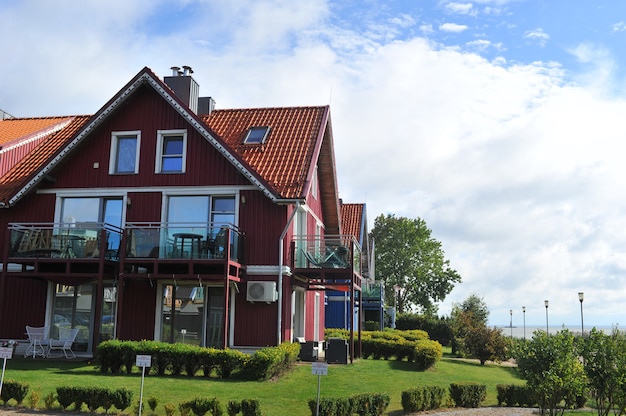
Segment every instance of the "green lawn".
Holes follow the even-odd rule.
[[[382,392],[390,393],[391,399],[388,415],[402,415],[401,392],[420,385],[439,385],[447,388],[451,382],[472,381],[487,384],[487,398],[483,405],[496,405],[496,384],[521,383],[511,368],[494,365],[481,366],[477,364],[444,358],[431,370],[424,372],[415,372],[409,362],[357,360],[352,365],[329,365],[328,376],[321,376],[321,397],[346,396],[359,393]],[[259,399],[264,416],[284,415],[287,408],[293,416],[310,416],[307,401],[316,397],[318,377],[311,374],[311,364],[303,363],[296,366],[295,370],[275,381],[257,382],[182,377],[158,377],[154,375],[146,375],[144,387],[144,404],[151,395],[158,398],[157,414],[164,415],[163,404],[168,403],[176,404],[198,397],[217,397],[225,408],[228,400]],[[44,407],[43,398],[59,386],[105,386],[113,389],[123,387],[134,392],[133,399],[138,401],[142,376],[139,372],[129,375],[119,375],[101,374],[94,366],[84,362],[19,359],[7,360],[5,380],[10,379],[30,384],[30,391],[38,391],[42,397],[38,407]]]

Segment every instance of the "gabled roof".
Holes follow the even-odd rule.
[[[62,147],[69,140],[80,130],[89,119],[89,116],[77,116],[69,119],[69,122],[62,129],[51,134],[39,145],[22,159],[5,175],[0,180],[0,204],[6,204],[11,198],[18,199],[26,192],[24,186],[41,167],[51,159]]]
[[[59,130],[67,124],[71,117],[44,117],[40,118],[18,118],[0,119],[0,145],[4,150],[9,146],[31,139],[48,135],[55,131]]]
[[[320,134],[323,134],[328,116],[328,107],[292,107],[287,108],[236,109],[216,110],[203,118],[209,127],[223,139],[226,144],[242,157],[282,198],[291,199],[303,198],[309,189],[304,189],[312,162],[320,152],[316,148],[321,141]],[[270,127],[267,139],[261,144],[242,144],[246,134],[251,127],[260,127],[265,126]]]
[[[342,230],[344,234],[353,235],[361,245],[363,241],[362,238],[365,231],[365,204],[361,203],[349,203],[341,205],[341,214]]]
[[[75,147],[96,128],[135,91],[143,85],[149,85],[181,115],[194,128],[247,178],[271,199],[277,202],[305,201],[315,169],[314,162],[318,162],[321,193],[327,197],[323,208],[331,230],[339,233],[339,213],[332,136],[328,106],[315,107],[269,108],[234,110],[216,110],[210,116],[198,117],[147,67],[142,70],[93,116],[69,118],[58,117],[51,120],[70,122],[35,149],[7,175],[0,179],[0,204],[11,205],[28,192]],[[249,126],[270,126],[270,134],[261,145],[241,145]],[[24,124],[26,119],[16,119]]]

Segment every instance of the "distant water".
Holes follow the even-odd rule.
[[[545,332],[547,327],[531,326],[526,326],[525,331],[523,326],[513,326],[513,329],[509,326],[497,326],[498,329],[502,329],[502,334],[506,336],[512,336],[514,338],[524,338],[524,333],[527,338],[532,338],[533,332],[539,330]],[[567,329],[576,335],[581,335],[581,326],[553,326],[549,325],[548,330],[549,334],[554,334],[563,329]],[[613,326],[607,325],[595,326],[596,329],[608,333],[612,332]],[[585,326],[584,330],[587,334],[594,326]]]

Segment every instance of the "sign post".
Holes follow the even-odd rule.
[[[151,355],[136,355],[136,366],[142,368],[141,388],[140,391],[139,407],[138,416],[141,416],[142,411],[143,393],[145,375],[145,371],[146,367],[151,367]]]
[[[324,376],[328,375],[328,364],[324,362],[316,363],[318,362],[312,362],[312,374],[318,376],[317,395],[316,412],[316,416],[319,416],[320,390],[321,390],[321,376],[324,375]]]
[[[12,359],[13,349],[12,347],[0,347],[0,358],[4,359],[3,360],[3,363],[2,372],[0,380],[0,393],[1,395],[2,390],[5,371],[7,359]]]

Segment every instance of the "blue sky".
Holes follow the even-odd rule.
[[[546,0],[406,1],[242,0],[220,1],[201,0],[15,1],[0,0],[0,30],[4,51],[0,74],[0,108],[18,117],[94,113],[145,65],[161,76],[169,75],[171,66],[191,65],[202,95],[215,97],[218,108],[331,104],[340,196],[347,202],[367,202],[370,223],[381,214],[423,218],[464,280],[439,307],[442,314],[474,292],[490,306],[492,324],[509,325],[509,309],[514,309],[514,324],[521,325],[521,306],[526,306],[526,324],[540,326],[545,323],[544,299],[550,299],[550,324],[580,325],[579,291],[585,292],[585,326],[625,323],[626,237],[626,164],[622,163],[626,148],[626,64],[623,49],[626,39],[626,3],[620,1]]]

